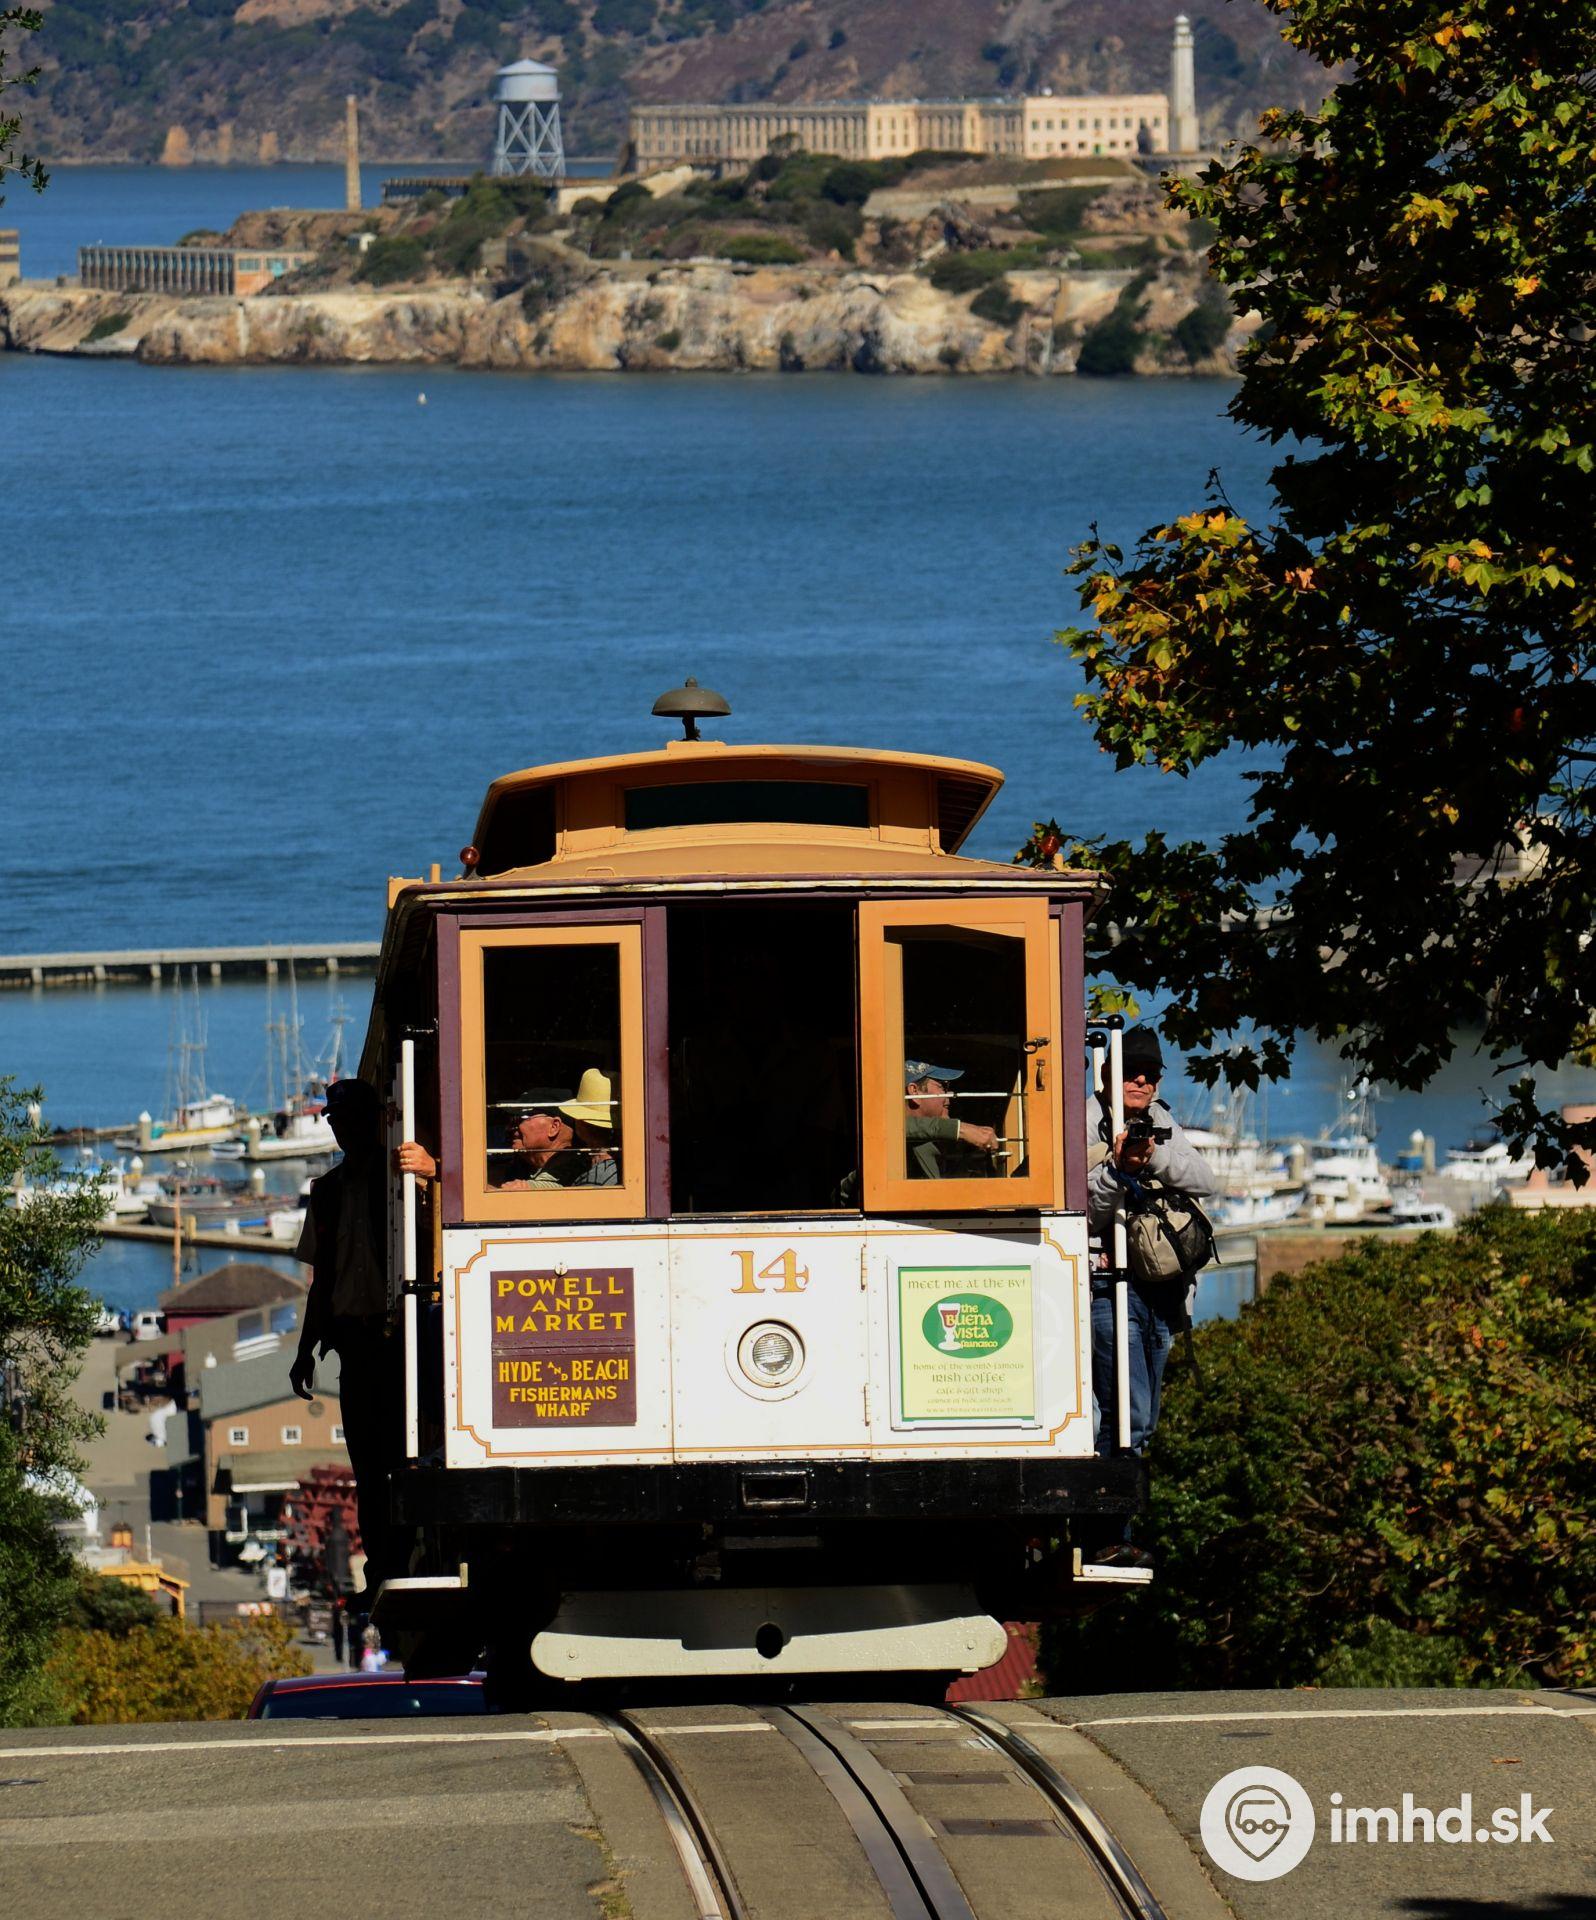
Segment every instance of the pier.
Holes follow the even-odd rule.
[[[0,988],[152,982],[158,984],[167,976],[193,968],[213,979],[246,976],[274,978],[291,962],[297,970],[337,976],[340,972],[371,970],[379,953],[378,941],[294,942],[290,943],[216,947],[187,947],[0,955]]]

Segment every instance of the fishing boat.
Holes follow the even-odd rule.
[[[1449,1149],[1439,1173],[1442,1178],[1492,1190],[1501,1185],[1526,1180],[1535,1169],[1534,1157],[1514,1155],[1501,1135],[1494,1131],[1469,1138],[1463,1147]]]
[[[182,1178],[168,1176],[159,1181],[159,1195],[148,1203],[148,1217],[151,1224],[169,1228],[181,1222],[184,1229],[200,1228],[207,1229],[265,1225],[265,1207],[261,1196],[239,1186],[221,1181],[215,1175],[191,1174]]]
[[[241,1131],[214,1149],[221,1157],[241,1159],[254,1164],[277,1160],[324,1158],[340,1151],[326,1116],[326,1087],[343,1072],[343,1029],[349,1019],[340,1002],[332,1012],[332,1035],[321,1057],[307,1066],[304,1055],[293,960],[289,962],[289,1004],[286,1016],[278,1017],[270,987],[268,991],[266,1070],[267,1116],[249,1118]]]
[[[1205,1205],[1214,1226],[1223,1229],[1250,1229],[1279,1224],[1299,1214],[1306,1203],[1307,1191],[1302,1185],[1280,1185],[1269,1179],[1240,1183],[1225,1189]]]
[[[155,1120],[147,1110],[139,1114],[136,1135],[114,1141],[118,1149],[144,1154],[164,1154],[213,1144],[235,1132],[247,1115],[228,1095],[210,1091],[206,1076],[207,1038],[205,1016],[199,1000],[197,969],[191,969],[188,996],[179,984],[174,1007],[173,1033],[169,1043],[167,1095],[163,1103],[166,1117]]]
[[[50,1181],[29,1184],[19,1180],[12,1189],[12,1205],[23,1207],[42,1197],[73,1197],[91,1182],[98,1182],[105,1203],[99,1224],[133,1223],[145,1219],[151,1200],[161,1197],[157,1183],[145,1177],[142,1162],[100,1162],[87,1154],[77,1169]]]
[[[1368,1082],[1361,1080],[1342,1092],[1342,1112],[1332,1129],[1317,1139],[1303,1143],[1306,1153],[1307,1204],[1310,1211],[1335,1221],[1355,1220],[1372,1211],[1390,1208],[1393,1196],[1374,1143],[1376,1129],[1372,1117],[1374,1090]]]
[[[1457,1217],[1453,1208],[1441,1201],[1427,1199],[1417,1188],[1405,1188],[1396,1194],[1389,1215],[1389,1224],[1394,1227],[1415,1228],[1448,1231],[1456,1227]]]

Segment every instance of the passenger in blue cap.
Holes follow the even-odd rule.
[[[963,1076],[964,1071],[917,1059],[904,1060],[906,1100],[905,1134],[909,1176],[915,1178],[949,1178],[942,1159],[943,1149],[957,1144],[987,1155],[996,1155],[999,1143],[994,1127],[956,1120],[950,1113],[949,1087]]]

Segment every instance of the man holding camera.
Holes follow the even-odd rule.
[[[1155,1192],[1160,1201],[1198,1200],[1215,1192],[1214,1176],[1156,1094],[1164,1063],[1156,1031],[1140,1025],[1125,1033],[1122,1044],[1124,1128],[1113,1140],[1107,1088],[1098,1096],[1096,1138],[1088,1179],[1089,1226],[1093,1235],[1110,1245],[1117,1205],[1122,1199],[1133,1212]],[[1189,1300],[1196,1269],[1162,1278],[1138,1277],[1134,1255],[1127,1289],[1131,1450],[1142,1453],[1156,1428],[1164,1369],[1175,1334],[1189,1326]],[[1113,1280],[1109,1271],[1096,1271],[1092,1289],[1093,1383],[1098,1416],[1097,1452],[1110,1455],[1117,1447]]]

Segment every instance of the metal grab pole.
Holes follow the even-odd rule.
[[[1114,1274],[1114,1333],[1116,1408],[1116,1444],[1121,1451],[1128,1451],[1131,1443],[1128,1312],[1128,1250],[1124,1188],[1116,1182],[1113,1224],[1112,1262]],[[1110,1151],[1124,1129],[1123,1072],[1123,1023],[1117,1019],[1109,1027]]]
[[[401,1174],[402,1194],[402,1312],[403,1316],[405,1449],[407,1459],[416,1460],[419,1452],[417,1300],[417,1183],[415,1174],[407,1170]],[[401,1042],[401,1085],[400,1112],[401,1140],[407,1141],[415,1139],[415,1043],[407,1038]]]

